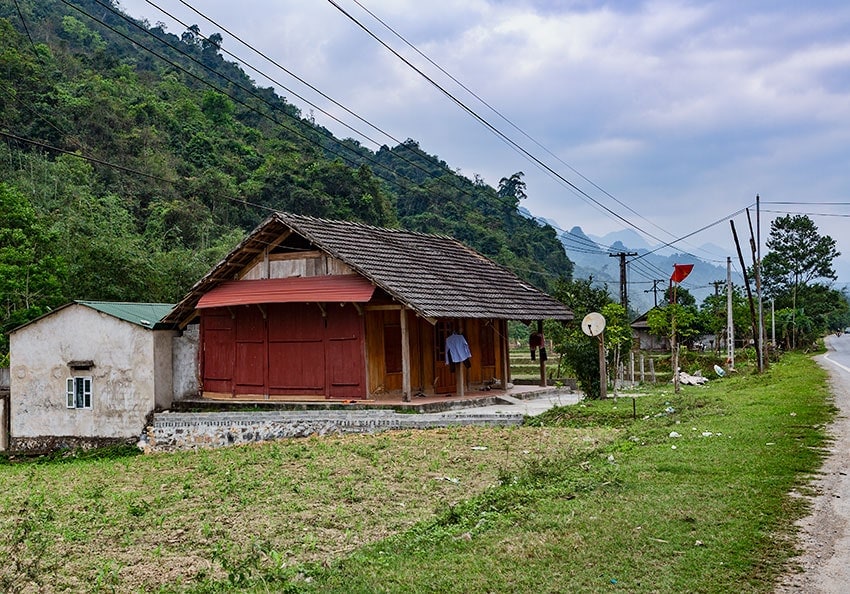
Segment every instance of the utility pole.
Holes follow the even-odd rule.
[[[726,285],[726,281],[714,281],[710,283],[714,286],[715,294],[716,298],[720,293],[720,287],[722,287]]]
[[[726,283],[727,289],[727,361],[729,366],[728,370],[734,370],[734,330],[733,307],[733,292],[731,272],[731,257],[727,257],[727,279]]]
[[[652,289],[645,290],[644,292],[647,293],[652,292],[654,296],[654,305],[656,308],[658,304],[657,300],[657,296],[659,288],[658,287],[659,283],[667,282],[663,279],[654,279],[651,281],[653,285]]]
[[[627,314],[628,312],[628,299],[627,288],[626,265],[626,257],[633,256],[637,256],[637,252],[617,252],[619,253],[609,254],[609,257],[614,257],[619,258],[620,274],[620,302]]]
[[[758,323],[750,283],[746,270],[746,266],[743,257],[734,222],[734,220],[730,220],[730,223],[737,252],[741,266],[745,289],[747,294],[751,318],[754,344],[757,351],[761,347],[758,343],[760,336],[757,325]],[[760,367],[759,372],[762,371]]]
[[[759,208],[760,198],[758,194],[756,197],[756,233],[754,234],[749,208],[746,210],[750,233],[750,243],[752,254],[754,279],[756,288],[757,310],[758,340],[756,344],[757,348],[757,355],[758,369],[761,374],[764,370],[764,336],[763,313],[761,281],[760,266],[761,259],[760,254],[760,239]]]

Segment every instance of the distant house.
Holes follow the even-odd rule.
[[[669,341],[666,337],[661,337],[650,333],[648,323],[648,316],[652,308],[634,320],[631,324],[633,335],[633,341],[639,350],[650,351],[664,351],[671,349]]]
[[[145,426],[147,416],[156,408],[169,407],[173,397],[172,350],[174,330],[158,330],[157,322],[174,307],[169,304],[74,301],[10,332],[10,412],[6,438],[0,441],[14,450],[44,450],[85,445],[99,445],[137,439]]]
[[[507,331],[507,320],[572,319],[572,312],[561,303],[480,254],[449,237],[280,213],[271,215],[191,289],[161,322],[183,330],[198,323],[199,396],[215,399],[269,400],[410,398],[420,394],[446,394],[472,387],[509,384],[510,378]],[[463,336],[469,348],[468,366],[446,363],[446,342],[455,332]]]

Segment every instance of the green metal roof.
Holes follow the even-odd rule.
[[[143,327],[151,329],[165,316],[175,307],[171,304],[153,303],[116,302],[98,301],[78,301],[74,302],[86,306],[114,317]]]

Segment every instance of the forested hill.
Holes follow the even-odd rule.
[[[0,4],[0,328],[5,331],[73,298],[174,302],[271,209],[453,235],[545,290],[560,276],[571,276],[572,267],[553,229],[521,216],[517,208],[525,190],[521,175],[507,172],[498,189],[454,174],[446,163],[422,150],[414,140],[373,151],[350,139],[337,139],[269,88],[260,88],[222,52],[228,41],[212,31],[205,37],[196,26],[176,35],[124,16],[112,0],[18,0]],[[6,351],[4,332],[0,352]]]

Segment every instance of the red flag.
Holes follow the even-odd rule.
[[[671,282],[680,283],[689,275],[693,268],[694,264],[674,264],[674,271],[670,278]]]

